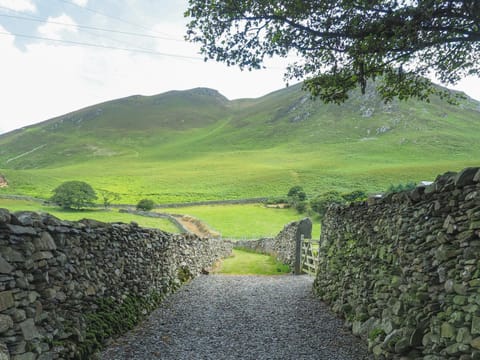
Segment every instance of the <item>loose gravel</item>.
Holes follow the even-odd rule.
[[[313,278],[306,276],[232,276],[210,275],[197,278],[166,299],[150,317],[135,329],[124,336],[115,340],[99,355],[99,359],[110,360],[183,359],[298,359],[353,360],[370,359],[364,342],[354,336],[343,326],[343,322],[332,314],[330,310],[311,293]]]

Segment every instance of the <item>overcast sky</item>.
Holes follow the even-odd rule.
[[[0,133],[45,120],[90,105],[104,101],[136,94],[151,95],[171,90],[179,90],[197,87],[210,87],[218,90],[230,99],[260,96],[283,87],[284,61],[272,60],[267,65],[267,69],[251,72],[209,61],[205,63],[198,53],[198,46],[183,41],[186,20],[182,16],[188,4],[185,0],[0,0]],[[480,79],[473,78],[464,80],[455,88],[462,90],[475,99],[480,100]]]

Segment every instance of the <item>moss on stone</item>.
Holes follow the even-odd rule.
[[[85,337],[83,341],[78,342],[75,352],[75,359],[82,360],[90,359],[92,354],[97,350],[101,349],[105,340],[113,336],[122,334],[131,329],[137,324],[149,313],[156,308],[165,296],[165,293],[157,292],[153,292],[145,297],[130,295],[126,296],[121,303],[119,303],[110,298],[100,299],[96,304],[98,307],[96,311],[84,315],[87,326],[85,333]]]

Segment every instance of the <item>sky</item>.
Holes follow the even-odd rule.
[[[207,87],[215,89],[230,99],[258,97],[286,86],[283,77],[288,59],[271,59],[266,64],[266,69],[245,71],[212,61],[204,62],[199,52],[199,45],[184,41],[186,19],[182,16],[188,5],[186,0],[0,0],[0,134],[105,101],[132,95],[152,95],[172,90],[181,90],[199,87]],[[480,78],[469,78],[459,83],[455,88],[480,101]]]

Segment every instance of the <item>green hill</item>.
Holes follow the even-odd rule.
[[[229,100],[214,90],[201,88],[184,91],[173,91],[153,96],[133,96],[96,105],[0,136],[0,173],[8,179],[9,187],[0,188],[0,192],[49,197],[52,189],[64,180],[84,180],[96,187],[122,193],[122,202],[134,202],[147,196],[158,202],[177,202],[282,195],[294,184],[303,185],[309,193],[336,189],[346,191],[360,188],[369,191],[378,191],[393,183],[431,179],[439,173],[480,163],[480,103],[467,98],[457,106],[448,105],[435,97],[430,103],[408,101],[383,104],[373,91],[366,94],[352,93],[351,99],[343,105],[327,105],[312,99],[297,85],[254,99]]]

